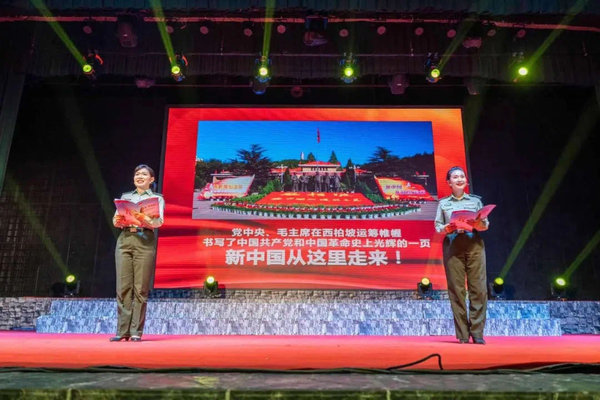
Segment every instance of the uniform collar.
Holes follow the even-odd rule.
[[[469,194],[465,192],[461,198],[460,199],[454,196],[454,194],[451,194],[450,196],[451,200],[457,201],[466,200],[470,199],[470,195]]]
[[[141,196],[142,195],[146,194],[150,196],[154,193],[151,191],[153,190],[149,189],[144,192],[140,193],[138,193],[137,188],[132,191],[132,194],[137,194]]]

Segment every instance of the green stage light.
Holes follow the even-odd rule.
[[[185,74],[187,73],[188,61],[184,54],[181,52],[175,53],[174,59],[171,59],[171,75],[173,79],[177,82],[181,82],[186,78]]]
[[[562,301],[567,300],[567,296],[566,292],[567,288],[567,282],[565,278],[561,277],[557,277],[552,283],[551,288],[551,298],[555,300],[560,300]]]
[[[352,66],[346,66],[344,69],[344,75],[349,78],[353,76],[354,74],[354,70]]]
[[[523,77],[528,75],[528,68],[525,66],[520,66],[517,71],[519,75]]]
[[[429,300],[433,299],[433,285],[428,277],[423,277],[419,283],[417,285],[417,298],[421,299],[425,299]]]
[[[439,55],[436,53],[429,53],[426,60],[424,64],[425,76],[427,82],[432,83],[437,83],[442,77]]]
[[[433,65],[431,65],[428,70],[426,78],[427,82],[432,83],[437,83],[441,78],[441,71],[437,66]]]
[[[358,69],[356,61],[351,54],[344,57],[340,62],[340,76],[341,80],[345,83],[352,83],[356,78],[358,73]]]
[[[495,300],[501,300],[506,299],[504,288],[504,281],[502,277],[496,277],[493,281],[488,284],[488,298]]]
[[[65,277],[63,297],[72,297],[78,294],[79,294],[80,286],[80,282],[76,277],[75,275],[71,274],[70,274]]]
[[[261,66],[258,71],[258,72],[261,77],[265,77],[269,75],[269,69],[265,66]]]
[[[83,73],[87,75],[92,74],[93,74],[94,70],[91,64],[87,64],[87,63],[83,65],[82,68]]]
[[[220,295],[218,289],[218,281],[213,277],[215,276],[209,276],[205,278],[204,285],[203,284],[204,294],[208,297],[219,297]]]
[[[268,83],[271,79],[271,72],[270,67],[271,61],[267,56],[262,56],[255,60],[254,81],[258,83],[259,90],[254,92],[258,94],[263,94],[267,87]]]

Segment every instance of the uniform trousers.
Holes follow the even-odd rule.
[[[137,232],[131,232],[125,229],[118,237],[115,254],[116,264],[116,295],[118,311],[117,336],[142,336],[145,322],[147,303],[155,262],[155,255],[156,249],[154,231],[147,229]]]
[[[482,339],[486,320],[487,296],[486,260],[484,244],[482,238],[475,230],[472,235],[468,233],[450,234],[445,237],[443,244],[443,258],[447,282],[449,298],[453,314],[456,338],[469,340],[469,336]],[[467,314],[465,286],[465,277],[466,277],[469,300],[469,311]]]

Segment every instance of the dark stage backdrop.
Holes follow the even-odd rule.
[[[598,103],[593,89],[554,87],[491,87],[478,96],[469,96],[463,87],[410,87],[404,96],[392,96],[387,88],[310,89],[299,99],[291,98],[288,89],[270,87],[264,96],[256,96],[247,88],[216,89],[159,87],[144,90],[129,86],[89,87],[29,83],[24,92],[8,167],[7,180],[0,199],[0,296],[48,295],[51,284],[62,279],[64,271],[74,272],[82,280],[82,296],[112,296],[114,292],[114,248],[117,232],[111,227],[112,199],[131,187],[132,171],[138,163],[148,163],[159,171],[166,104],[246,104],[299,105],[464,106],[464,123],[473,192],[482,196],[485,202],[499,205],[492,215],[490,230],[485,233],[489,279],[501,270],[572,134],[584,118],[586,108],[596,119],[595,125],[554,193],[547,197],[547,205],[515,261],[506,279],[514,299],[542,299],[547,297],[550,279],[566,269],[597,231],[600,224],[597,152],[599,148]],[[600,252],[596,247],[572,275],[576,298],[597,299],[600,285]]]

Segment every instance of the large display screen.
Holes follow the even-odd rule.
[[[200,107],[172,107],[168,109],[162,177],[162,192],[166,202],[165,221],[159,232],[155,288],[201,288],[206,277],[212,275],[224,288],[273,289],[414,289],[422,277],[428,277],[437,289],[446,288],[441,247],[443,236],[435,233],[434,222],[438,199],[451,193],[444,174],[452,166],[466,167],[461,111],[457,108],[300,108]]]

